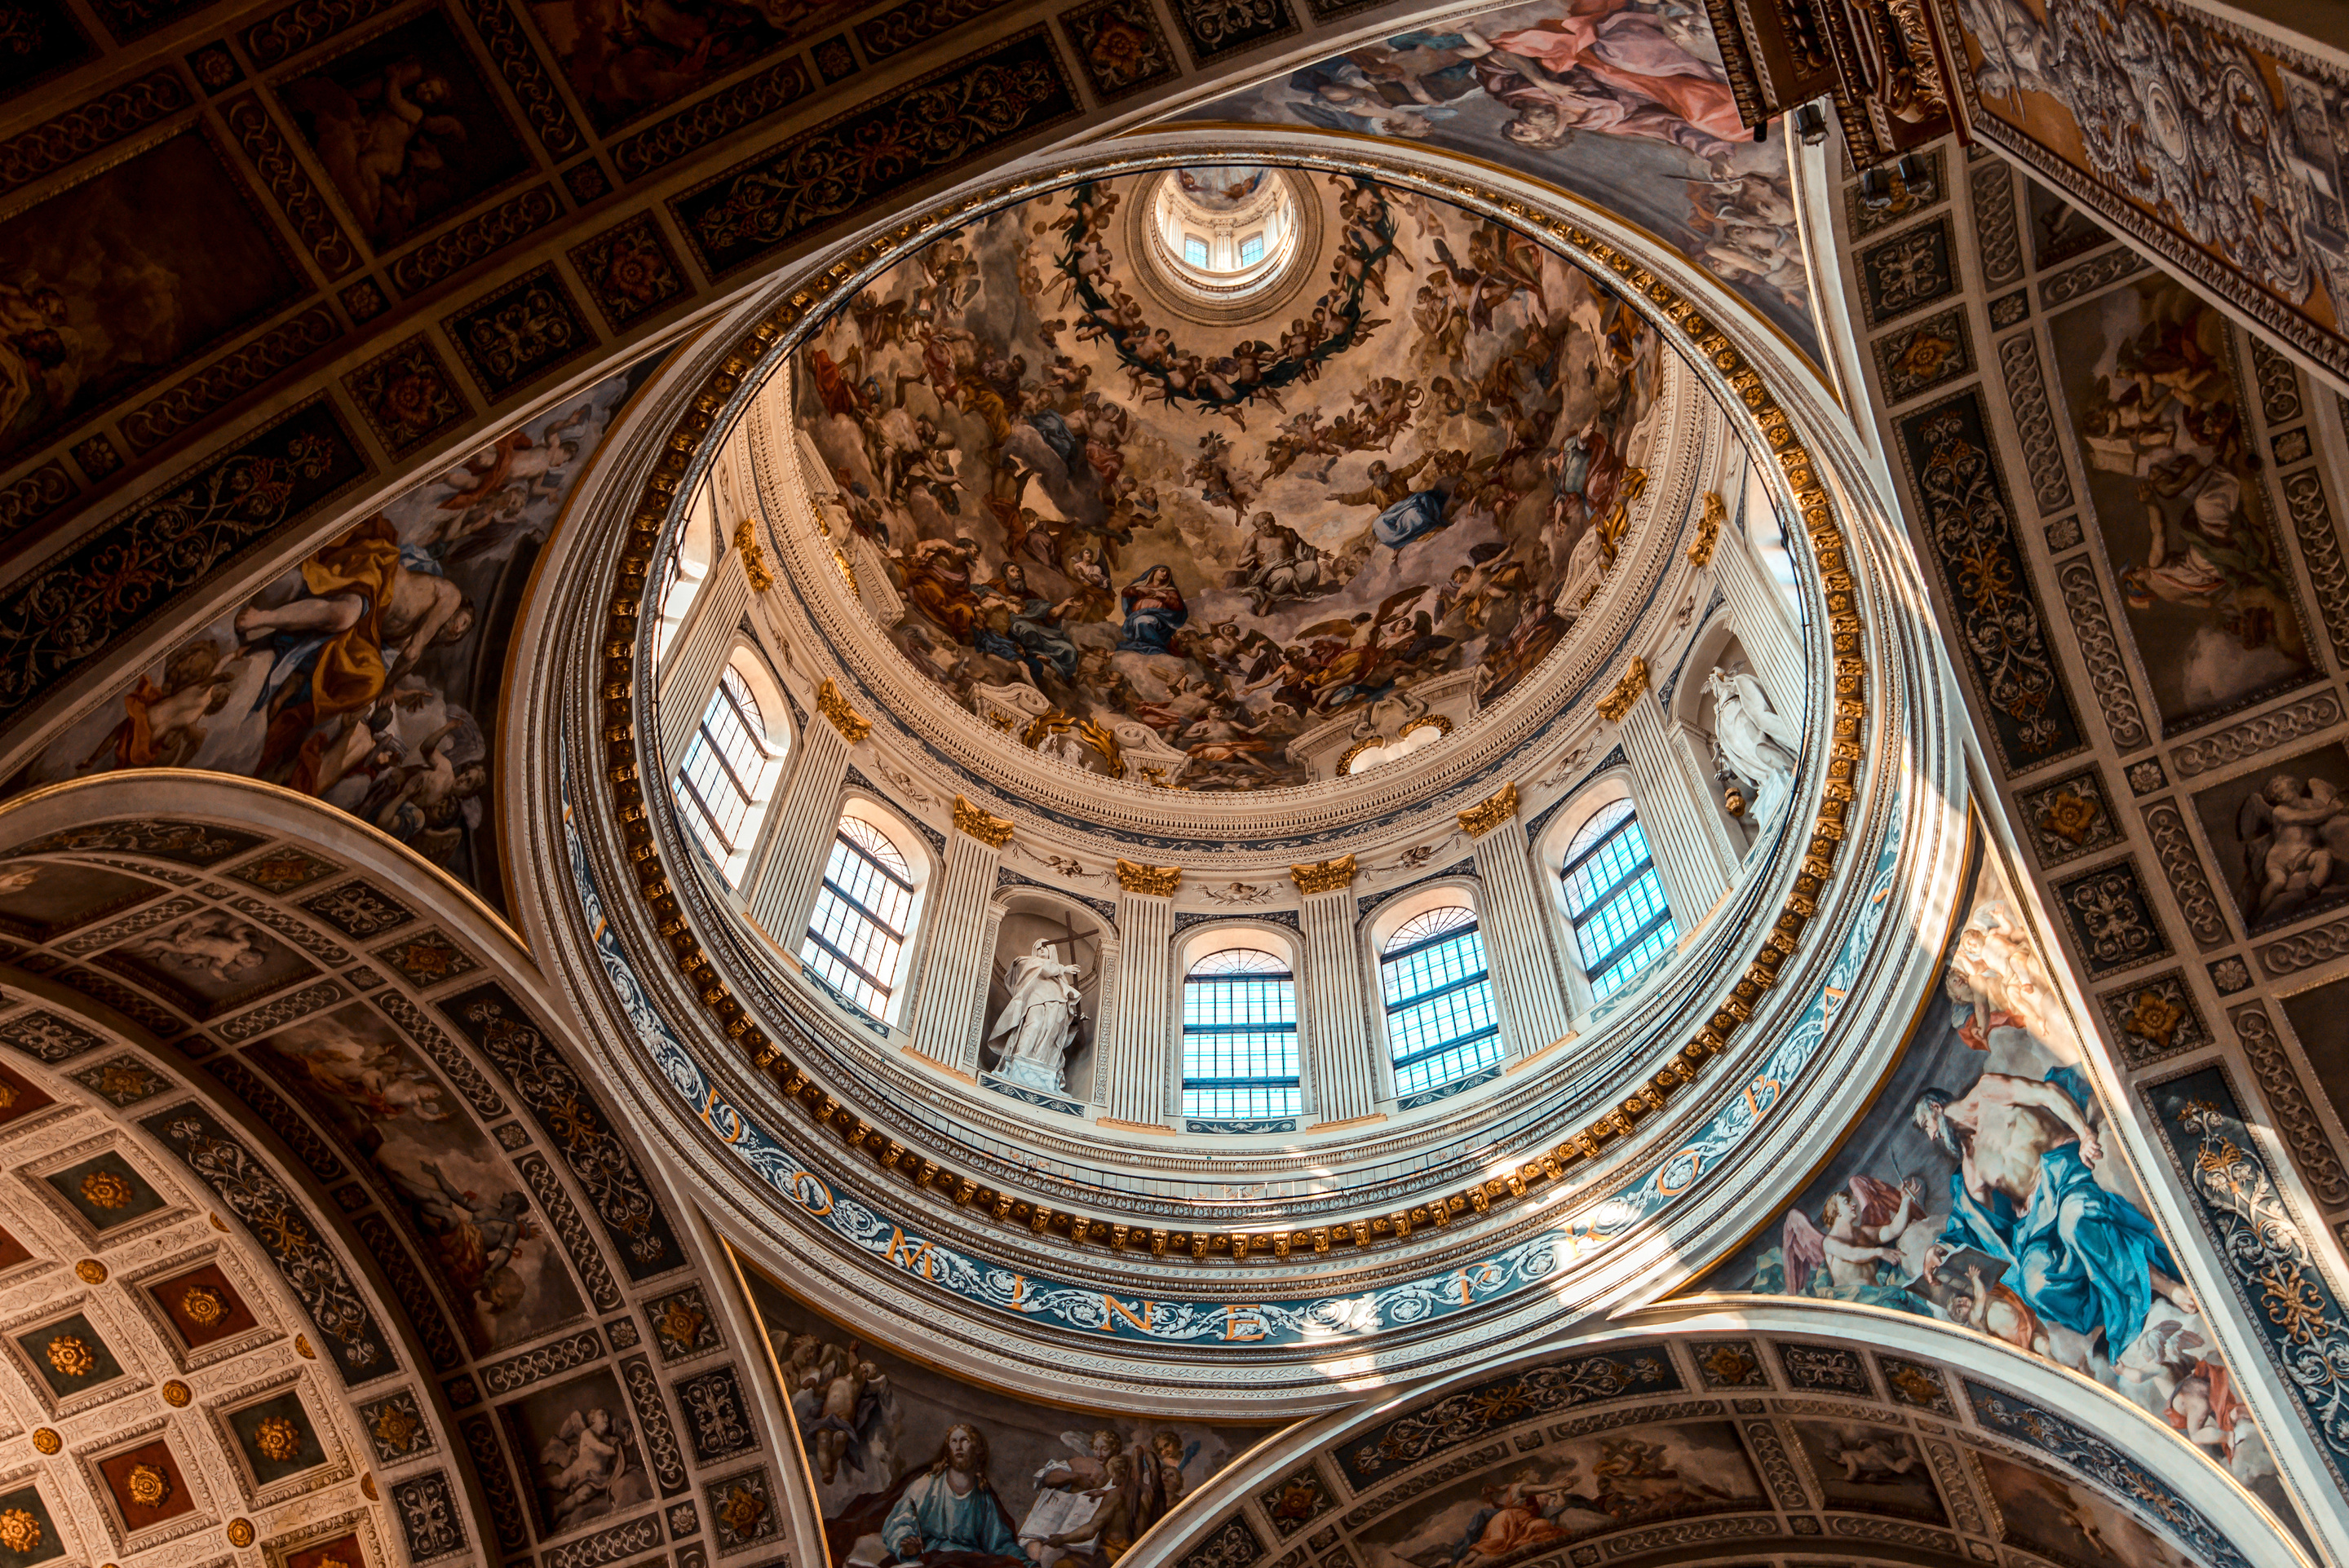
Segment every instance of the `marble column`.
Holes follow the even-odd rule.
[[[771,809],[767,841],[746,883],[751,920],[782,949],[796,957],[839,824],[839,800],[852,747],[870,733],[871,725],[850,707],[829,678],[818,692],[817,706],[823,721],[805,724],[792,776]]]
[[[1381,1088],[1356,921],[1359,904],[1353,889],[1358,871],[1356,857],[1350,854],[1335,860],[1291,867],[1291,875],[1303,895],[1300,924],[1304,952],[1298,995],[1302,1036],[1303,1078],[1307,1112],[1321,1124],[1343,1122],[1371,1115],[1380,1099]]]
[[[1526,1057],[1548,1047],[1569,1032],[1571,1017],[1552,943],[1548,908],[1534,866],[1531,847],[1518,808],[1518,792],[1514,782],[1480,805],[1457,815],[1463,830],[1471,838],[1474,861],[1481,884],[1479,926],[1504,1037],[1510,1057]]]
[[[1649,675],[1644,660],[1636,656],[1614,692],[1599,705],[1602,716],[1616,726],[1636,782],[1634,796],[1646,838],[1680,929],[1684,933],[1710,909],[1729,883],[1712,849],[1701,811],[1711,808],[1693,794],[1687,772],[1678,761],[1676,746],[1649,690]]]
[[[943,1066],[968,1075],[977,1072],[978,1050],[972,992],[984,993],[991,954],[990,906],[1002,850],[1013,835],[1012,822],[988,814],[957,795],[944,872],[934,887],[923,940],[929,954],[909,1022],[913,1048]]]
[[[1115,866],[1121,890],[1115,907],[1122,960],[1114,976],[1114,995],[1102,1024],[1096,1070],[1103,1085],[1099,1095],[1104,1120],[1145,1126],[1163,1126],[1170,1117],[1171,1046],[1177,1001],[1173,956],[1173,896],[1182,875],[1179,868],[1140,865],[1120,859]]]

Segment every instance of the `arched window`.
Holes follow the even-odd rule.
[[[1580,829],[1568,847],[1562,872],[1566,903],[1594,1001],[1602,1000],[1672,949],[1679,936],[1645,836],[1630,800],[1621,799],[1606,806]]]
[[[1185,1118],[1248,1119],[1294,1118],[1301,1109],[1299,1057],[1294,980],[1288,962],[1277,954],[1248,947],[1231,947],[1206,954],[1192,965],[1184,982],[1182,1045],[1183,1109]]]
[[[1475,910],[1464,903],[1432,907],[1408,920],[1387,939],[1381,958],[1381,975],[1397,1097],[1407,1098],[1498,1065],[1502,1052],[1485,954]]]
[[[1185,260],[1192,266],[1204,268],[1209,264],[1210,255],[1208,243],[1204,238],[1194,235],[1186,235],[1184,241]]]
[[[903,852],[882,831],[858,816],[842,817],[801,954],[802,964],[837,993],[878,1019],[889,1020],[916,892],[913,874]]]
[[[1248,235],[1241,242],[1239,253],[1242,267],[1251,267],[1261,262],[1266,253],[1265,236],[1261,233]]]
[[[686,820],[714,861],[730,878],[738,872],[762,816],[778,761],[756,699],[741,675],[730,664],[703,712],[675,779],[675,792],[686,810]]]

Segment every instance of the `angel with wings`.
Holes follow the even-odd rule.
[[[1782,1230],[1787,1294],[1809,1294],[1816,1274],[1823,1269],[1831,1286],[1838,1292],[1890,1284],[1903,1286],[1926,1271],[1927,1254],[1940,1234],[1940,1222],[1923,1208],[1923,1180],[1911,1175],[1898,1189],[1861,1172],[1851,1177],[1846,1190],[1829,1195],[1816,1225],[1797,1207],[1788,1210]],[[1897,1271],[1888,1282],[1879,1270],[1888,1264]]]

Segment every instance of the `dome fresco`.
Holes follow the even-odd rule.
[[[1564,639],[1616,552],[1650,443],[1660,368],[1659,338],[1602,284],[1529,237],[1444,202],[1334,172],[1310,176],[1309,197],[1323,206],[1308,287],[1269,294],[1263,319],[1211,326],[1183,318],[1146,274],[1126,224],[1151,176],[1083,181],[981,219],[901,263],[862,292],[801,350],[795,415],[853,521],[884,558],[904,612],[887,634],[917,669],[982,714],[990,690],[1030,686],[1081,736],[1137,721],[1155,735],[1153,781],[1201,790],[1305,784],[1375,709],[1402,721],[1450,702],[1462,714],[1498,703]],[[1071,749],[1102,772],[1125,770],[1114,746]]]

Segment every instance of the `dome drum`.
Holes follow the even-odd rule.
[[[1745,1116],[1747,1064],[1761,1069],[1764,1111],[1789,1092],[1812,1104],[1847,1089],[1768,1076],[1785,1058],[1783,1046],[1765,1063],[1749,1023],[1769,1017],[1816,1040],[1823,1031],[1847,1029],[1895,1002],[1908,980],[1872,955],[1876,919],[1841,892],[1881,882],[1903,853],[1939,865],[1950,853],[1945,833],[1897,792],[1859,790],[1855,754],[1890,742],[1891,724],[1906,722],[1910,675],[1897,660],[1873,665],[1857,603],[1882,592],[1871,536],[1839,531],[1810,461],[1782,462],[1812,529],[1799,553],[1816,557],[1822,582],[1811,608],[1837,644],[1843,664],[1819,688],[1799,743],[1786,813],[1810,830],[1764,841],[1742,864],[1736,882],[1684,915],[1709,933],[1751,930],[1759,946],[1740,959],[1712,940],[1661,966],[1660,981],[1630,986],[1607,1013],[1570,1003],[1584,1035],[1517,1047],[1507,1072],[1463,1092],[1335,1128],[1216,1140],[1214,1153],[1178,1130],[1170,1140],[1098,1113],[1088,1122],[978,1083],[980,1069],[1003,1079],[1001,1047],[950,1063],[924,1057],[893,1030],[858,1026],[778,962],[764,921],[749,930],[731,894],[670,840],[633,737],[655,732],[644,695],[565,724],[574,748],[594,733],[608,757],[579,752],[571,775],[574,810],[601,796],[618,809],[594,807],[576,819],[578,885],[605,912],[603,942],[607,975],[626,970],[638,1010],[631,1032],[652,1052],[648,1105],[691,1088],[700,1107],[673,1137],[717,1135],[743,1159],[747,1141],[770,1150],[736,1175],[712,1174],[713,1189],[758,1232],[763,1183],[802,1219],[780,1221],[794,1249],[815,1243],[824,1274],[896,1301],[916,1315],[925,1290],[949,1289],[1015,1334],[988,1352],[1011,1367],[1050,1340],[1098,1377],[1116,1363],[1102,1357],[1111,1340],[1148,1361],[1167,1398],[1191,1374],[1154,1357],[1185,1314],[1246,1312],[1269,1326],[1216,1341],[1266,1367],[1334,1331],[1378,1357],[1439,1364],[1470,1321],[1531,1326],[1548,1291],[1524,1294],[1586,1244],[1561,1242],[1580,1233],[1614,1256],[1596,1268],[1577,1268],[1575,1299],[1628,1284],[1659,1240],[1692,1223],[1719,1225],[1736,1210],[1718,1174],[1780,1140],[1787,1119]],[[1093,1104],[1102,1102],[1102,1048],[1120,1020],[1097,996],[1117,986],[1121,1002],[1133,994],[1124,975],[1148,948],[1151,908],[1197,910],[1181,888],[1164,899],[1117,886],[1096,854],[1129,844],[1117,820],[1170,811],[1200,813],[1202,821],[1279,802],[1281,794],[1150,790],[1101,779],[1082,792],[1060,782],[1054,791],[1108,817],[1099,824],[1034,811],[1027,780],[1050,775],[978,715],[875,706],[873,684],[826,676],[827,702],[795,717],[802,769],[824,748],[872,773],[894,809],[926,818],[915,795],[936,800],[968,795],[970,810],[1009,828],[1004,845],[986,845],[952,825],[918,827],[941,866],[988,859],[988,888],[1017,886],[996,876],[1009,846],[1099,866],[1102,882],[1069,888],[1062,903],[1109,906],[1086,1018]],[[1350,838],[1367,850],[1440,820],[1453,825],[1458,854],[1483,864],[1491,844],[1468,830],[1469,814],[1524,764],[1570,794],[1596,774],[1633,762],[1594,755],[1592,724],[1620,745],[1678,747],[1684,773],[1699,766],[1689,739],[1663,727],[1657,685],[1691,680],[1691,673],[1631,659],[1639,678],[1619,663],[1559,694],[1545,668],[1523,695],[1585,717],[1548,731],[1536,751],[1504,749],[1502,767],[1396,814],[1390,806],[1353,832],[1324,830],[1309,853],[1317,862],[1342,857]],[[790,686],[808,677],[807,651],[852,664],[885,653],[822,633],[805,616],[865,614],[826,545],[842,535],[824,527],[820,508],[778,509],[778,475],[798,476],[799,442],[782,438],[759,391],[739,392],[749,365],[677,374],[660,407],[684,408],[699,385],[734,400],[728,418],[748,430],[781,580],[774,593],[761,595],[760,613],[798,628]],[[1799,453],[1785,415],[1738,360],[1742,349],[1648,270],[1632,265],[1607,242],[1514,206],[1509,217],[1576,247],[1587,263],[1640,285],[1640,310],[1734,376],[1731,406],[1762,410],[1747,438],[1782,452]],[[1398,792],[1426,789],[1422,770],[1506,715],[1471,712],[1426,752],[1384,765],[1360,781],[1329,779],[1309,788],[1324,820],[1361,820],[1345,801],[1357,789],[1381,807]],[[895,1176],[881,1188],[897,1214],[883,1227],[927,1261],[907,1266],[914,1253],[880,1244],[808,1208],[810,1195],[871,1183],[874,1170]],[[596,553],[582,551],[566,565],[575,592],[587,589],[595,572],[619,570],[609,622],[616,634],[630,624],[626,584],[650,568],[653,535],[640,528]],[[909,985],[918,1005],[930,975],[991,965],[1012,903],[980,896],[969,932],[994,944],[984,957],[927,950]],[[1264,861],[1234,851],[1168,853],[1143,843],[1135,866],[1182,861],[1190,887],[1221,886],[1234,870],[1263,876]],[[631,469],[653,502],[689,490],[711,460],[702,436],[686,443],[704,448],[686,470],[651,469],[653,444]],[[1630,523],[1623,558],[1689,572],[1672,527]],[[1700,469],[1681,465],[1651,490],[1658,517],[1695,518]],[[801,297],[854,286],[900,262],[895,253],[869,250],[855,269],[834,268],[801,287]],[[746,344],[820,343],[823,323],[800,319],[790,303]],[[1352,887],[1330,894],[1286,892],[1298,954],[1315,954],[1314,899],[1361,898]],[[1327,1178],[1282,1187],[1299,1137],[1339,1155]],[[1490,1295],[1468,1288],[1457,1303],[1425,1297],[1426,1281],[1451,1277],[1473,1261],[1496,1282]],[[1671,616],[1657,583],[1617,634]],[[1521,868],[1531,868],[1529,824],[1515,810],[1505,814]],[[1840,994],[1868,1000],[1820,1011],[1816,984],[1832,968]],[[993,749],[964,744],[950,753],[936,744],[940,718]],[[1043,861],[1022,860],[1018,879],[1068,887]],[[960,1004],[994,1023],[1002,987]],[[1676,416],[1692,435],[1704,430],[1705,397]],[[1380,167],[1376,177],[1406,191],[1416,177],[1408,168]],[[1376,956],[1361,951],[1350,960],[1368,986]],[[1654,1237],[1628,1250],[1600,1238],[1638,1233]],[[1309,1009],[1299,1009],[1309,1063],[1313,1046]],[[1286,1375],[1274,1375],[1266,1397],[1289,1398]],[[1102,1306],[1149,1306],[1139,1324]],[[1486,900],[1497,895],[1490,877],[1469,879]],[[1310,965],[1296,965],[1301,995],[1311,988]],[[1682,1150],[1675,1164],[1649,1164],[1669,1147]],[[1071,1334],[1103,1349],[1068,1352]],[[1068,1316],[1081,1298],[1095,1302],[1092,1313]],[[1752,918],[1775,906],[1782,912],[1769,923]],[[688,410],[688,428],[716,425]],[[1677,842],[1656,858],[1692,852]],[[1048,1285],[1040,1264],[1068,1283]],[[630,645],[626,639],[606,639],[608,652]],[[940,883],[938,898],[967,896]],[[1765,516],[1781,511],[1755,493]],[[1012,1295],[989,1295],[1000,1279]],[[1008,191],[997,201],[1029,200]],[[1059,1304],[1043,1307],[1032,1289]]]

